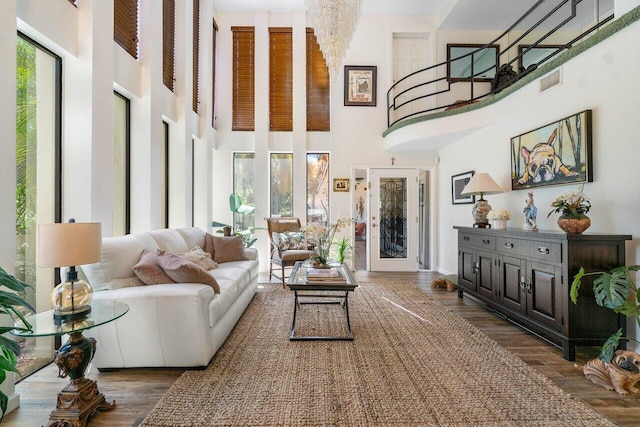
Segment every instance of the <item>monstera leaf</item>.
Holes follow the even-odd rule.
[[[626,268],[617,268],[608,273],[604,273],[594,281],[594,294],[598,305],[603,306],[610,309],[615,310],[622,306],[629,297],[633,288],[627,276]]]
[[[618,346],[620,338],[622,337],[622,329],[619,329],[615,334],[610,337],[603,345],[598,356],[602,361],[611,363],[615,354],[615,352]]]

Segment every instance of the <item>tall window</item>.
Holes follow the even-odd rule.
[[[233,105],[232,130],[237,131],[253,131],[255,126],[254,113],[254,82],[255,78],[254,71],[255,41],[254,27],[232,27],[233,37],[233,68],[232,72],[233,96]]]
[[[307,118],[307,131],[330,131],[330,78],[327,66],[312,29],[308,28],[306,40],[306,68]]]
[[[163,128],[161,146],[161,208],[162,206],[161,218],[162,228],[169,228],[169,145],[170,141],[169,136],[169,124],[163,121]]]
[[[173,91],[174,87],[175,57],[175,0],[163,0],[163,82],[166,87]]]
[[[128,52],[132,56],[137,59],[138,55],[137,46],[138,48],[138,0],[114,0],[114,40]]]
[[[27,293],[26,298],[39,312],[51,307],[41,304],[49,300],[48,296],[56,283],[58,275],[50,268],[40,269],[36,262],[36,223],[61,222],[61,68],[61,59],[25,37],[17,36],[16,137],[16,246],[17,252],[15,274],[19,279],[34,286]],[[31,373],[50,362],[53,357],[53,341],[49,338],[30,338],[25,341],[17,367],[23,375]]]
[[[198,113],[199,111],[199,60],[199,45],[200,15],[200,0],[193,0],[193,83],[192,106],[194,112]]]
[[[233,192],[239,196],[244,204],[255,206],[254,190],[255,182],[255,153],[234,153],[233,174]],[[235,229],[242,230],[255,226],[255,212],[246,215],[234,214],[233,224]]]
[[[113,184],[114,188],[113,197],[113,236],[124,235],[130,233],[130,193],[129,189],[130,171],[130,101],[126,98],[114,91],[114,115],[113,168]]]
[[[212,127],[216,130],[217,122],[217,113],[216,90],[216,67],[217,45],[217,41],[218,27],[214,19],[213,21],[212,42]]]
[[[274,216],[278,215],[285,216],[292,216],[293,212],[293,189],[292,185],[293,175],[293,153],[272,153],[270,159],[270,216]]]
[[[329,153],[307,153],[307,223],[327,223],[329,216]]]
[[[293,81],[292,36],[291,28],[269,28],[270,42],[270,131],[292,131],[293,110],[293,91],[292,89]]]

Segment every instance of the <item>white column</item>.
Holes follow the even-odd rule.
[[[2,59],[0,63],[0,91],[3,95],[0,99],[0,149],[5,155],[0,156],[0,201],[0,218],[4,218],[0,225],[0,240],[4,242],[15,242],[16,237],[15,232],[16,207],[15,202],[16,174],[15,152],[16,148],[16,70],[17,66],[16,51],[16,36],[17,32],[16,17],[16,0],[3,0],[0,4],[0,55]],[[20,396],[15,392],[14,379],[13,373],[7,373],[7,378],[0,386],[2,390],[8,398],[7,413],[18,407],[20,403]],[[16,253],[14,244],[0,245],[0,266],[10,274],[14,272]]]
[[[113,154],[113,0],[78,2],[78,56],[66,58],[64,71],[65,93],[64,102],[63,159],[63,219],[93,220],[102,222],[104,235],[110,235],[112,221],[113,181],[113,163],[104,159],[111,159]]]
[[[293,184],[294,216],[298,217],[303,225],[306,223],[307,208],[306,197],[307,184],[306,177],[307,128],[306,115],[306,12],[293,12],[293,32],[292,36],[293,48],[293,136]]]

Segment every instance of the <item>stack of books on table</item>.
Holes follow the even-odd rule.
[[[311,268],[307,270],[307,280],[309,283],[332,282],[346,282],[346,278],[341,275],[340,271],[336,268],[320,269],[315,268]]]

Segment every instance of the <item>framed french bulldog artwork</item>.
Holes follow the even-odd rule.
[[[592,131],[591,110],[586,110],[581,112],[520,135],[511,138],[511,167],[512,189],[517,190],[545,186],[589,182],[593,182],[592,159]]]

